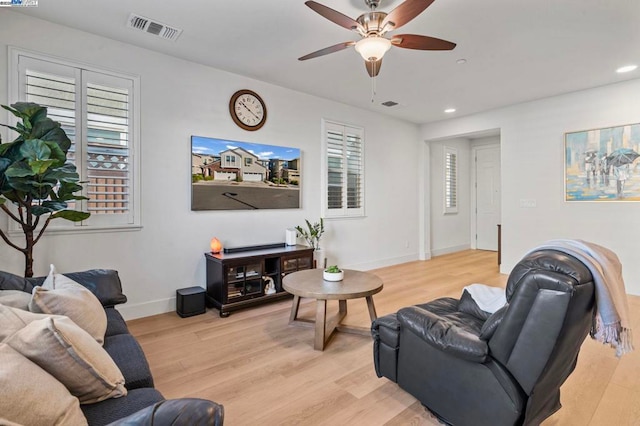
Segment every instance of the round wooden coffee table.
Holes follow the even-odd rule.
[[[372,296],[382,290],[383,286],[382,279],[371,273],[344,269],[344,280],[337,282],[323,281],[323,269],[311,269],[291,273],[283,278],[283,288],[294,296],[289,322],[291,324],[315,327],[314,350],[324,350],[326,344],[331,337],[334,331],[346,332],[370,336],[370,328],[342,325],[341,321],[347,314],[347,299],[366,298],[370,318],[372,323],[377,317]],[[300,298],[312,298],[317,300],[316,315],[315,321],[306,320],[297,318],[300,301]],[[338,314],[328,322],[326,317],[327,300],[338,300],[339,306]]]

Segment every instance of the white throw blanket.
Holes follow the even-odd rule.
[[[481,310],[489,313],[493,313],[503,307],[506,303],[505,288],[493,287],[477,283],[475,283],[463,288],[463,290],[467,290],[468,292]]]
[[[596,309],[591,330],[591,337],[616,349],[616,356],[620,356],[633,350],[632,333],[630,328],[629,311],[624,282],[622,275],[622,266],[616,254],[608,249],[599,245],[581,240],[563,240],[550,240],[529,252],[530,253],[547,249],[559,251],[570,255],[583,262],[590,271],[594,279],[596,299]]]

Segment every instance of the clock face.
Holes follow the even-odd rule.
[[[240,90],[232,96],[229,107],[232,118],[237,125],[246,130],[256,130],[262,127],[266,120],[267,111],[263,100],[254,92],[247,90]]]

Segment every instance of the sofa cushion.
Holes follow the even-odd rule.
[[[93,426],[104,426],[130,415],[138,411],[156,403],[164,399],[160,392],[152,388],[138,388],[130,391],[125,398],[111,399],[105,400],[98,403],[80,406],[89,423]]]
[[[29,308],[32,312],[63,315],[67,316],[78,325],[84,329],[97,341],[101,344],[103,343],[107,324],[106,314],[99,300],[87,289],[64,275],[55,273],[55,268],[51,264],[51,272],[42,285],[34,288]]]
[[[4,305],[0,304],[0,324],[2,325],[0,328],[0,342],[1,342],[23,328],[31,322],[50,317],[58,318],[62,318],[62,316],[53,316],[45,314],[38,314]]]
[[[2,383],[2,396],[0,400],[0,410],[1,416],[9,421],[25,426],[56,425],[87,425],[86,419],[81,411],[78,399],[71,395],[68,390],[51,375],[4,343],[0,347],[0,383]]]
[[[105,312],[107,317],[107,328],[105,333],[105,337],[120,334],[128,334],[129,332],[128,328],[125,321],[119,312],[115,308],[111,307],[109,308],[105,308]]]
[[[116,335],[105,337],[104,348],[114,361],[121,371],[125,379],[125,385],[128,390],[144,387],[154,387],[153,381],[149,366],[143,351],[139,344],[131,334],[120,334]]]
[[[0,290],[0,304],[24,310],[28,310],[28,305],[31,299],[31,294],[18,290]]]
[[[90,290],[99,300],[103,306],[112,306],[126,302],[127,298],[122,292],[121,282],[117,271],[106,269],[94,269],[86,271],[68,273],[62,274],[73,280]],[[31,294],[34,287],[42,285],[47,277],[39,277],[27,278],[6,272],[0,270],[0,290],[18,290]]]
[[[119,304],[125,303],[127,300],[126,296],[122,293],[122,285],[117,271],[106,269],[94,269],[86,271],[67,273],[63,274],[67,277],[89,289],[98,299],[103,306],[110,307]]]
[[[8,272],[0,271],[0,290],[18,290],[30,293],[34,287],[36,279],[30,278],[26,278]]]
[[[52,317],[32,322],[5,340],[8,345],[30,360],[38,365],[66,386],[68,390],[84,404],[97,402],[109,398],[125,396],[127,392],[124,386],[124,377],[114,362],[103,348],[89,334],[66,317],[50,318]]]

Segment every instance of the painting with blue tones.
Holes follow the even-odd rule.
[[[621,126],[565,133],[565,201],[640,201],[640,159],[640,123]]]

